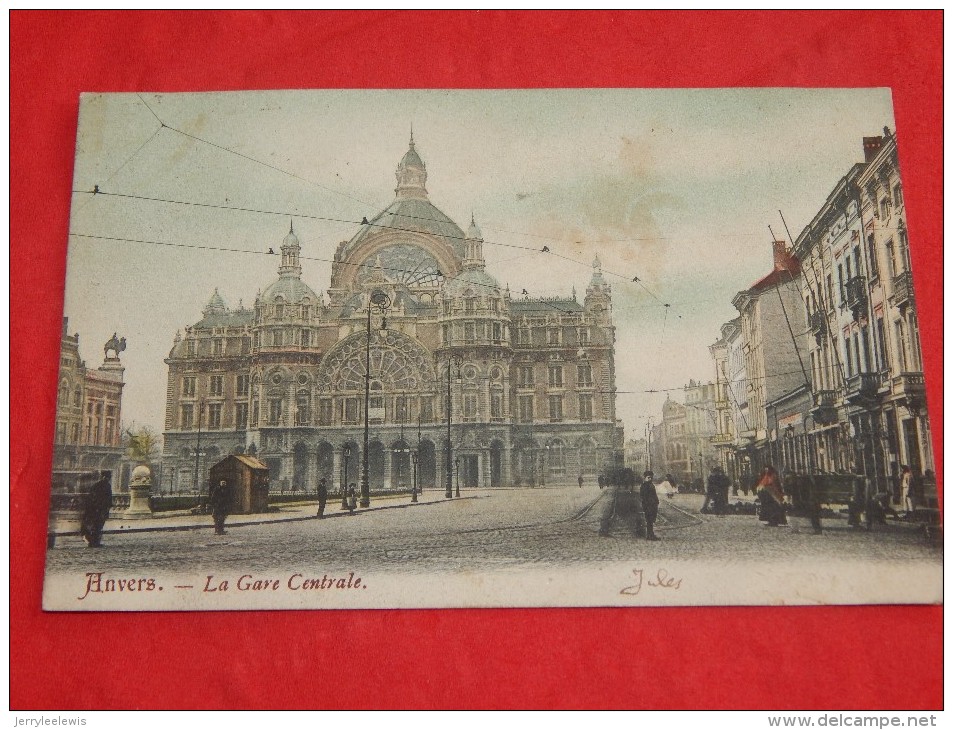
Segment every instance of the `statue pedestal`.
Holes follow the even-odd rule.
[[[144,488],[138,486],[134,487],[130,486],[130,502],[129,507],[121,514],[125,518],[139,519],[144,518],[151,518],[153,515],[149,502],[149,498],[151,493],[151,485]]]
[[[139,465],[133,470],[131,483],[129,487],[130,501],[129,507],[122,513],[123,517],[129,519],[147,519],[153,516],[149,501],[149,497],[151,493],[151,469],[145,465]]]

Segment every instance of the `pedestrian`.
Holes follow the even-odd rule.
[[[353,514],[357,506],[356,484],[351,483],[348,488],[348,507],[349,513]]]
[[[813,481],[809,475],[796,475],[792,473],[786,480],[792,507],[791,516],[797,520],[808,520],[815,534],[821,534],[822,530],[820,518],[821,509],[820,504],[816,496],[816,490]],[[798,531],[797,522],[793,522],[794,531]]]
[[[760,519],[770,526],[776,527],[783,524],[787,524],[784,507],[784,493],[779,476],[773,466],[767,465],[763,469],[756,487],[756,491],[760,504]]]
[[[319,482],[317,490],[318,508],[318,517],[323,517],[325,510],[328,498],[327,480],[323,477]]]
[[[600,474],[597,479],[599,488],[604,489],[606,485],[605,475]]]
[[[578,485],[580,489],[583,487],[583,477],[581,473],[578,478]]]
[[[644,472],[643,481],[640,487],[640,497],[645,518],[646,526],[646,539],[656,541],[660,539],[654,534],[654,525],[658,515],[659,501],[655,485],[652,471],[648,470]]]
[[[222,478],[217,485],[213,486],[210,495],[210,502],[215,530],[215,534],[220,535],[226,534],[224,527],[229,510],[231,499],[231,490],[226,480]]]
[[[727,513],[728,494],[730,483],[721,466],[714,466],[707,482],[706,504],[711,501],[714,513],[722,517]]]
[[[80,533],[90,548],[100,548],[103,528],[112,505],[111,471],[105,470],[100,472],[100,478],[94,483],[86,497],[83,515],[82,514]]]
[[[913,514],[912,476],[911,468],[904,464],[901,468],[900,489],[900,502],[905,512],[905,516],[908,520]]]

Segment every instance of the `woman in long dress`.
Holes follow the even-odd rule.
[[[787,523],[784,506],[784,493],[780,478],[773,466],[767,465],[763,470],[756,486],[756,490],[761,506],[761,519],[771,526],[778,526]]]

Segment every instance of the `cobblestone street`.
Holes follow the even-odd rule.
[[[501,489],[465,492],[463,499],[429,501],[403,508],[341,513],[332,501],[327,518],[230,526],[227,536],[213,536],[210,518],[207,530],[148,531],[131,534],[106,534],[103,550],[89,550],[78,537],[64,537],[47,553],[50,573],[84,573],[91,570],[200,571],[227,568],[254,571],[282,569],[363,570],[385,569],[391,572],[432,572],[512,568],[522,565],[552,565],[639,559],[713,561],[721,565],[751,561],[822,561],[826,558],[940,564],[943,551],[913,525],[892,521],[869,532],[849,528],[844,517],[826,520],[822,536],[788,527],[767,528],[753,516],[700,515],[701,495],[679,495],[663,498],[656,530],[662,541],[654,543],[642,539],[641,516],[613,514],[613,491],[590,488],[561,487],[534,489]],[[301,505],[298,516],[313,515],[313,506]]]

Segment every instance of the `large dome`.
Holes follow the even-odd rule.
[[[361,228],[345,245],[341,253],[341,258],[346,259],[368,236],[387,231],[397,233],[404,231],[411,233],[420,233],[439,236],[445,238],[459,258],[463,258],[465,234],[458,225],[428,200],[413,198],[397,199]]]
[[[312,289],[299,278],[295,277],[281,277],[265,289],[260,298],[262,304],[275,302],[280,296],[285,303],[299,303],[309,298],[312,303],[320,300]]]
[[[496,279],[481,268],[464,270],[458,275],[447,281],[444,290],[444,296],[462,296],[468,289],[472,290],[474,295],[478,297],[484,297],[501,294],[501,287]]]

